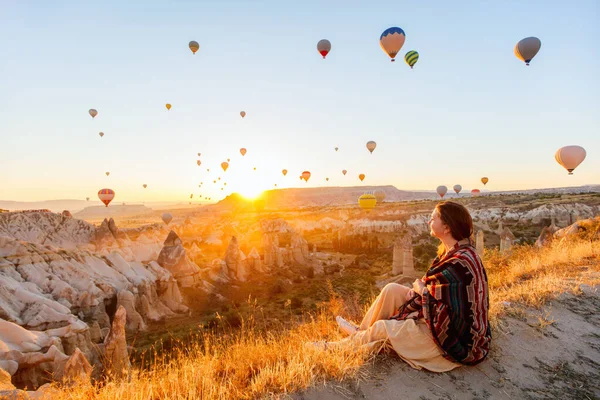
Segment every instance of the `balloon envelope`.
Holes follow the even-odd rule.
[[[472,189],[471,192],[472,196],[475,197],[479,196],[480,194],[480,190],[478,189]]]
[[[462,186],[458,184],[456,185],[454,185],[453,189],[458,195],[462,189]]]
[[[110,172],[105,172],[106,176],[109,176],[110,174]]]
[[[483,177],[482,176],[481,181],[485,186],[489,180],[489,178],[487,177]]]
[[[97,116],[98,113],[96,109],[91,109],[90,108],[89,113],[92,117],[93,119],[96,115]]]
[[[346,175],[347,174],[347,170],[343,169],[345,170],[342,170],[343,175]]]
[[[288,171],[287,169],[283,169],[282,172],[283,175],[286,176]]]
[[[113,190],[109,189],[102,189],[98,192],[98,196],[100,200],[104,203],[107,208],[109,204],[115,197],[115,193]]]
[[[386,196],[385,194],[386,193],[381,190],[377,190],[372,194],[374,194],[377,200],[377,203],[382,203],[384,200]]]
[[[243,119],[246,115],[246,112],[245,111],[241,111],[240,114]]]
[[[419,58],[419,53],[416,51],[412,50],[408,52],[407,52],[404,58],[406,63],[410,66],[411,70],[412,69],[414,65],[415,65]]]
[[[358,176],[361,181],[363,181],[365,177],[365,174],[359,174]]]
[[[372,194],[364,194],[359,197],[358,201],[359,205],[362,209],[369,210],[373,209],[375,206],[377,202],[376,196]]]
[[[330,41],[326,39],[321,39],[317,44],[317,49],[318,51],[322,56],[324,60],[330,51],[331,49],[331,45]]]
[[[171,221],[173,217],[171,213],[166,212],[164,213],[163,213],[161,217],[164,223],[168,225]]]
[[[172,106],[170,106],[172,105],[168,103],[164,106],[168,109],[166,110],[170,110]]]
[[[225,171],[227,170],[229,166],[228,162],[223,162],[222,161],[221,166],[224,172]]]
[[[541,41],[536,37],[529,37],[523,39],[516,44],[514,49],[514,53],[516,57],[523,61],[528,65],[541,48]]]
[[[104,133],[103,132],[99,132],[99,136],[102,137],[104,136]]]
[[[380,39],[380,45],[383,51],[390,57],[392,62],[395,61],[395,57],[400,50],[404,44],[406,37],[405,32],[401,28],[397,27],[392,27],[387,29],[381,34]]]
[[[143,184],[143,188],[147,188],[147,184]]]
[[[201,160],[197,160],[197,165],[200,166],[201,164]]]
[[[586,156],[586,151],[583,147],[574,145],[562,147],[556,151],[555,156],[556,161],[568,171],[571,176],[575,168],[583,162]]]
[[[241,155],[244,156],[246,154],[247,150],[245,148],[241,148],[240,151]]]
[[[194,54],[199,50],[199,46],[198,42],[194,41],[190,41],[189,43],[189,47],[190,49],[193,53]]]
[[[366,145],[367,148],[370,152],[371,153],[375,150],[376,146],[377,145],[375,141],[368,141]]]
[[[436,191],[441,198],[443,198],[447,191],[448,190],[446,186],[442,185],[436,188]]]
[[[303,171],[301,177],[301,179],[303,179],[307,182],[311,176],[311,173],[308,171]]]

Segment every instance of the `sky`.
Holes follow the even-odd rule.
[[[488,191],[600,184],[600,44],[600,4],[596,1],[461,1],[457,2],[275,1],[33,1],[1,0],[0,5],[0,200],[97,199],[98,189],[113,188],[118,202],[185,201],[193,194],[193,202],[210,196],[213,202],[234,191],[250,196],[264,189],[329,186],[393,185],[402,190],[434,190],[439,185],[484,189],[479,178],[489,176]],[[406,31],[406,41],[399,55],[415,49],[421,56],[412,71],[400,57],[394,64],[378,45],[381,32],[395,25]],[[553,159],[557,148],[577,144],[587,149],[587,157],[571,176]],[[543,47],[528,67],[514,56],[513,48],[520,39],[530,36],[540,37]],[[317,51],[315,43],[324,38],[332,42],[332,50],[324,61]],[[201,44],[195,56],[187,46],[191,39]],[[304,169],[313,173],[308,183],[298,179]],[[365,145],[370,139],[378,143],[371,155]],[[231,161],[226,173],[219,167],[228,157]],[[99,115],[92,119],[87,110],[97,108]],[[243,156],[238,151],[243,147],[249,151]]]

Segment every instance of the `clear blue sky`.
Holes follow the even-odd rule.
[[[368,2],[364,1],[131,1],[4,1],[0,5],[0,168],[0,200],[32,200],[92,197],[104,186],[115,189],[118,201],[186,200],[191,193],[216,199],[232,191],[296,186],[359,185],[358,173],[366,173],[365,185],[393,184],[400,189],[434,189],[438,185],[462,184],[466,191],[479,186],[482,175],[491,178],[485,189],[502,190],[600,183],[600,51],[599,4],[596,0],[567,2],[559,1]],[[404,28],[407,38],[401,54],[414,49],[421,53],[413,71],[401,59],[392,64],[377,43],[381,32],[392,25]],[[584,146],[589,155],[571,177],[553,159],[558,147],[573,144]],[[541,38],[542,48],[528,68],[512,54],[516,41],[532,35]],[[324,61],[315,46],[322,37],[331,40],[333,50]],[[187,49],[189,40],[199,41],[201,49],[195,56]],[[217,173],[221,160],[232,159],[228,173]],[[314,174],[306,185],[297,178],[305,168]],[[369,139],[379,145],[371,156],[364,146]],[[94,120],[87,113],[91,107],[100,112]],[[242,159],[238,148],[246,147],[249,153]],[[226,187],[211,183],[220,176]],[[283,167],[290,171],[285,179],[280,172]],[[196,167],[199,151],[203,165]]]

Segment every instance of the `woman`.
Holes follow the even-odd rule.
[[[325,343],[324,347],[354,345],[367,345],[371,347],[388,341],[401,358],[414,368],[419,369],[423,368],[435,372],[446,372],[462,365],[474,365],[484,360],[489,351],[491,339],[488,317],[489,306],[487,276],[481,261],[470,240],[473,232],[472,219],[467,209],[459,204],[447,201],[438,203],[429,220],[430,234],[441,241],[437,256],[423,278],[415,281],[412,289],[393,283],[386,285],[368,311],[358,328],[340,317],[336,318],[342,330],[351,336],[339,342]]]

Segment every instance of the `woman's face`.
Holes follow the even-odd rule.
[[[438,210],[434,209],[432,213],[429,221],[430,233],[431,235],[440,239],[448,234],[449,230],[448,226],[444,224],[442,220]]]

